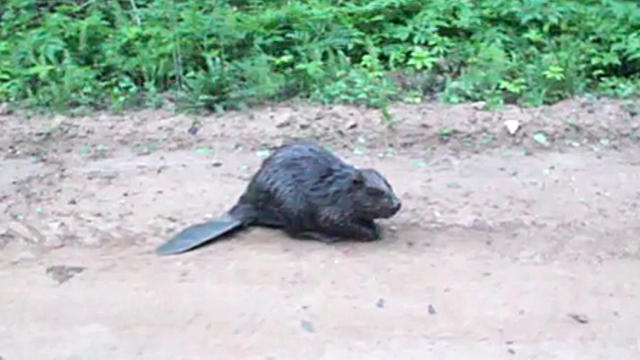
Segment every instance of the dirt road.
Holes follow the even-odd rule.
[[[387,130],[376,111],[350,107],[317,107],[289,105],[206,117],[175,115],[167,110],[145,111],[116,116],[100,114],[74,118],[25,117],[22,113],[2,117],[0,180],[0,360],[203,359],[640,359],[640,156],[636,135],[640,119],[625,102],[573,100],[551,107],[526,110],[510,107],[500,112],[488,112],[473,104],[449,107],[440,105],[396,106],[391,110],[397,123]],[[234,202],[268,150],[290,136],[314,137],[356,166],[373,166],[385,174],[404,203],[399,215],[382,223],[385,239],[374,243],[346,243],[331,245],[289,239],[277,230],[254,228],[184,255],[157,257],[152,250],[185,225],[220,214]],[[519,132],[509,136],[502,123],[518,119]]]

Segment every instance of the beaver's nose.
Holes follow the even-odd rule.
[[[402,205],[400,201],[395,199],[393,207],[393,212],[395,213],[399,211],[401,209]]]

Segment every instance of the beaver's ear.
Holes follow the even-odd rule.
[[[357,170],[351,175],[352,183],[353,185],[359,187],[363,185],[365,181],[364,175],[362,171],[361,170]]]

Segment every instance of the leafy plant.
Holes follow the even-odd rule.
[[[102,1],[70,0],[4,0],[0,5],[0,101],[19,101],[29,105],[57,107],[93,107],[120,110],[133,106],[159,106],[164,92],[171,92],[184,106],[218,109],[246,106],[298,96],[322,103],[350,102],[385,108],[391,100],[408,99],[412,102],[437,93],[450,102],[484,100],[490,107],[512,102],[527,105],[551,103],[579,93],[596,91],[611,96],[630,97],[638,94],[640,67],[640,3],[629,0],[380,0],[358,1],[313,0],[302,1],[226,0],[124,0]],[[393,74],[405,74],[403,83]]]

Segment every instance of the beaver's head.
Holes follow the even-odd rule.
[[[386,179],[377,171],[373,169],[357,169],[351,177],[352,192],[354,207],[357,213],[357,216],[364,219],[389,218],[396,214],[401,208],[401,202]]]

